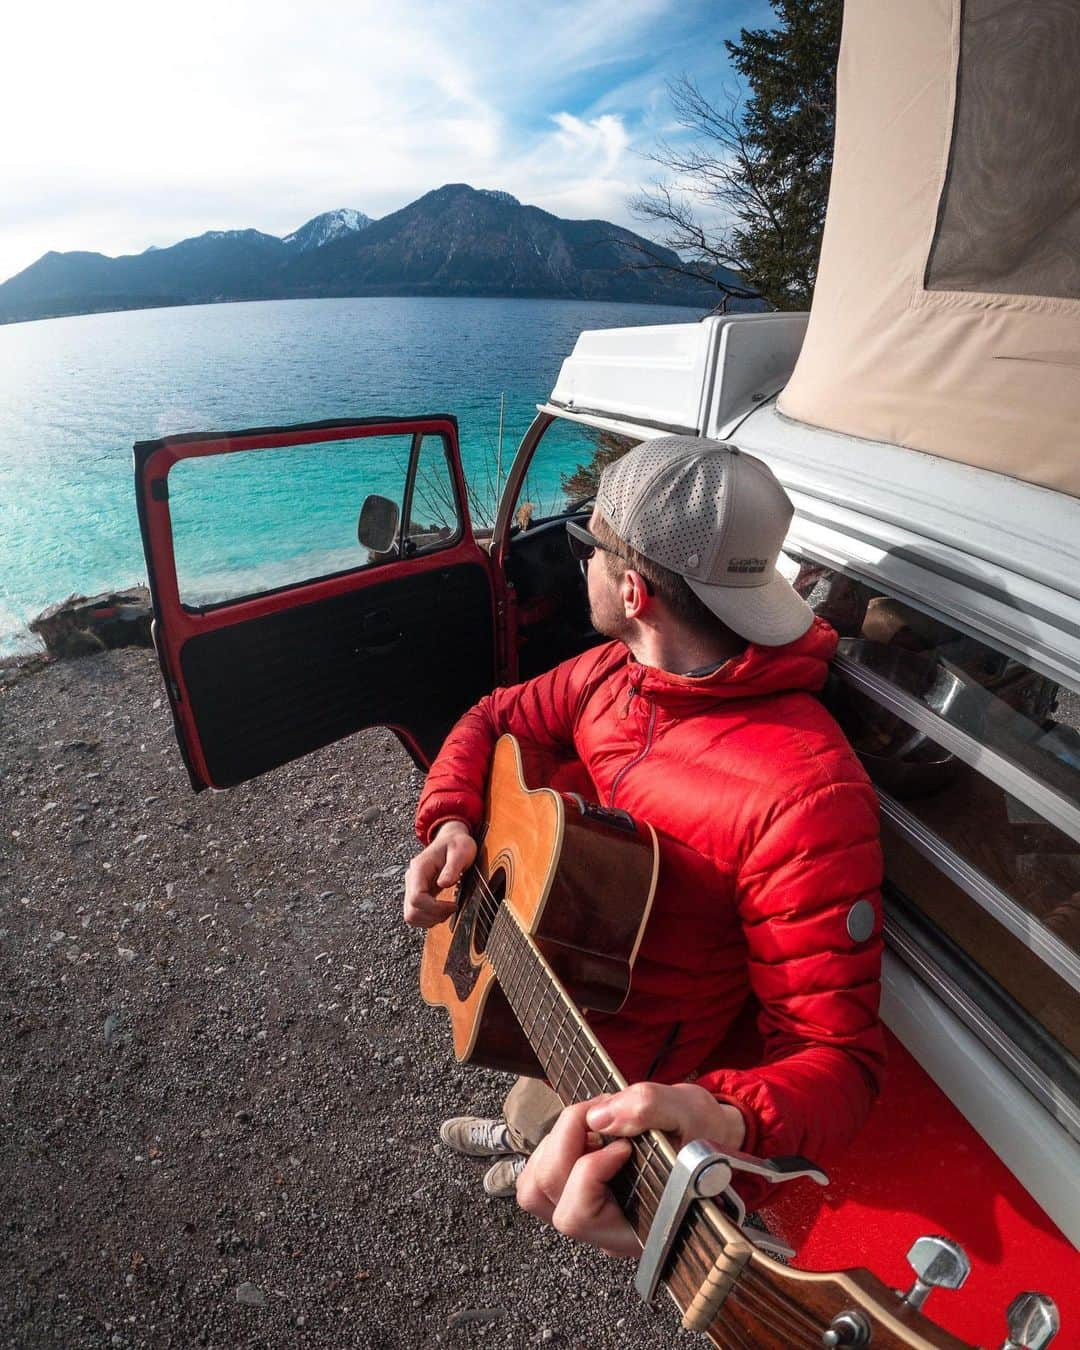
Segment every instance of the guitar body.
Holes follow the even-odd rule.
[[[427,931],[419,983],[425,1002],[448,1009],[456,1057],[461,1061],[544,1078],[544,1071],[498,983],[485,949],[497,903],[506,904],[579,1008],[615,1012],[626,998],[634,961],[655,891],[658,857],[654,832],[619,812],[611,812],[548,788],[531,789],[525,782],[520,751],[512,736],[497,741],[488,781],[485,825],[480,838],[476,863],[454,892],[443,893],[458,905],[453,918]]]

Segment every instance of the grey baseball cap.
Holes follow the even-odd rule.
[[[794,510],[791,501],[769,468],[759,459],[707,438],[667,435],[643,443],[603,470],[596,499],[597,510],[620,539],[649,559],[682,576],[701,601],[735,633],[757,644],[777,646],[799,639],[813,623],[813,611],[775,567]]]

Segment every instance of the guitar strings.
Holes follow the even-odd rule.
[[[818,1345],[819,1328],[792,1299],[773,1290],[764,1276],[749,1267],[742,1273],[739,1284],[727,1295],[737,1303],[746,1302],[769,1308],[780,1315],[789,1334],[793,1330],[810,1335],[812,1345]],[[701,1215],[692,1215],[672,1252],[675,1259],[689,1255],[698,1267],[697,1288],[701,1286],[713,1266],[714,1256],[708,1245],[703,1253],[699,1245],[705,1240],[700,1229],[712,1230]],[[631,1182],[631,1195],[647,1191],[654,1213],[658,1204],[657,1193],[650,1181],[650,1171],[662,1190],[665,1178],[657,1173],[653,1144],[644,1137],[632,1141],[641,1160],[637,1165],[640,1182]],[[533,959],[535,988],[543,991],[537,954],[528,936],[515,924],[505,920],[504,926],[516,942],[516,949],[508,946],[507,958],[519,967],[526,958]],[[588,1081],[596,1073],[587,1060],[579,1067],[579,1088],[588,1086],[595,1091],[604,1089],[606,1084]],[[501,902],[494,896],[478,872],[476,880],[497,911]],[[568,1049],[572,1056],[578,1050],[572,1037]],[[735,1292],[744,1286],[747,1299]],[[552,1051],[557,1052],[557,1029]],[[757,1286],[756,1298],[749,1284]],[[714,1239],[722,1241],[721,1236],[713,1231]],[[562,1005],[564,1019],[567,1015],[566,1006]],[[778,1305],[778,1298],[789,1311]]]
[[[756,1294],[752,1289],[743,1290],[742,1283],[752,1273],[748,1267],[728,1297],[733,1308],[742,1306],[750,1316],[755,1316],[772,1330],[783,1331],[786,1345],[819,1345],[817,1326],[804,1316],[796,1304],[791,1305],[793,1316],[785,1316],[775,1303],[776,1296],[766,1282]],[[703,1284],[714,1264],[716,1250],[701,1251],[702,1234],[698,1229],[711,1227],[696,1215],[680,1233],[671,1255],[675,1270],[678,1262],[690,1257],[689,1265],[697,1267],[687,1298],[688,1302]],[[656,1147],[646,1137],[632,1140],[635,1147],[634,1162],[642,1183],[631,1182],[631,1192],[647,1192],[655,1214],[658,1202],[656,1189],[650,1184],[649,1171],[656,1172],[653,1156]],[[513,924],[505,924],[516,943],[506,951],[509,962],[518,970],[526,958],[534,955],[530,939]],[[602,1085],[587,1082],[594,1072],[586,1061],[579,1082],[594,1089]],[[730,1323],[730,1307],[727,1312],[718,1309],[715,1320]],[[553,1053],[558,1053],[559,1026],[555,1026]],[[577,1048],[571,1038],[568,1049],[570,1054],[576,1054]],[[722,1241],[718,1233],[713,1239]]]
[[[725,1306],[714,1314],[713,1325],[731,1326],[731,1313],[739,1308],[770,1330],[783,1331],[787,1345],[818,1345],[819,1328],[804,1317],[797,1304],[790,1304],[793,1316],[784,1316],[776,1301],[776,1296],[764,1280],[757,1296],[745,1285],[751,1271],[747,1270],[734,1290],[730,1291]],[[691,1219],[682,1229],[671,1253],[671,1273],[666,1281],[679,1287],[684,1306],[688,1306],[709,1275],[715,1259],[716,1243],[723,1239],[715,1232],[711,1247],[706,1241],[710,1228],[702,1216],[700,1223]],[[649,1183],[649,1171],[655,1172],[655,1145],[646,1137],[634,1140],[634,1159],[639,1181],[630,1181],[631,1201],[636,1195],[650,1200],[654,1215],[657,1208],[656,1190]],[[509,946],[505,955],[516,971],[525,959],[531,962],[537,987],[554,1000],[553,994],[539,983],[540,967],[528,937],[505,919],[502,925],[514,939],[514,946]],[[587,1061],[579,1070],[578,1086],[596,1089],[599,1085],[588,1081],[594,1073]],[[555,1023],[552,1053],[559,1054],[558,1040],[563,1023]],[[525,1016],[535,1020],[536,1009],[528,1009]],[[569,1051],[574,1054],[577,1048],[571,1037]],[[565,1019],[568,1011],[563,1004],[562,1011]],[[541,1034],[540,1050],[545,1043]]]
[[[502,929],[506,929],[507,941],[507,963],[516,975],[527,960],[535,955],[527,936],[511,921],[504,919],[500,930],[492,929],[492,937],[497,940]],[[602,1085],[590,1080],[595,1078],[594,1070],[587,1060],[578,1066],[578,1087],[583,1087],[594,1093]],[[562,1004],[562,1010],[565,1021],[554,1027],[553,1055],[560,1055],[558,1040],[563,1025],[573,1025],[568,1016],[569,1010]],[[689,1300],[705,1280],[712,1263],[711,1259],[701,1263],[696,1280],[690,1291]],[[541,970],[538,962],[531,961],[536,989],[546,993],[553,998],[550,988],[540,983]],[[563,1057],[562,1068],[572,1067],[569,1057],[576,1049],[572,1036],[568,1046],[568,1055]],[[640,1170],[642,1165],[647,1159],[642,1157],[641,1143],[646,1142],[634,1140],[636,1159]],[[525,1011],[525,1020],[533,1020],[537,1011],[530,1006]],[[533,991],[531,987],[525,997],[527,1004]],[[544,1040],[541,1035],[541,1049]]]
[[[659,1197],[650,1180],[656,1179],[662,1189],[665,1178],[659,1175],[653,1158],[654,1146],[646,1140],[634,1140],[635,1151],[643,1156],[638,1168],[642,1184],[631,1182],[631,1190],[647,1191],[655,1213]],[[759,1285],[757,1301],[774,1302],[779,1296],[790,1309],[790,1313],[802,1327],[808,1328],[815,1345],[819,1329],[802,1311],[800,1307],[785,1295],[778,1295],[772,1291],[764,1277],[748,1268],[741,1278],[751,1277],[754,1284]],[[702,1221],[700,1216],[693,1216],[685,1239],[678,1244],[697,1257],[699,1266],[699,1286],[712,1268],[714,1257],[708,1250],[703,1254],[697,1245],[702,1236],[696,1231]],[[511,948],[507,955],[518,964],[526,957],[536,956],[527,936],[515,925],[506,925],[515,937],[522,954],[520,958]],[[487,909],[493,931],[501,902],[489,889],[481,874],[477,871],[477,884],[489,905]],[[579,1086],[603,1091],[604,1083],[588,1082],[595,1074],[587,1060],[579,1068]],[[572,1038],[569,1045],[569,1053],[575,1053],[576,1048]],[[537,970],[537,988],[543,988],[539,983],[539,970]],[[785,1318],[790,1328],[792,1322]]]
[[[822,1330],[785,1295],[779,1295],[768,1286],[745,1282],[745,1277],[749,1272],[749,1267],[729,1293],[728,1298],[734,1298],[737,1292],[736,1306],[742,1306],[753,1316],[757,1317],[771,1330],[784,1332],[786,1344],[820,1347]],[[777,1305],[780,1298],[791,1304],[790,1313],[784,1308]],[[757,1282],[761,1278],[755,1274],[753,1278]]]
[[[793,1329],[810,1336],[810,1345],[819,1345],[817,1326],[790,1297],[773,1291],[764,1277],[747,1265],[725,1300],[736,1299],[736,1303],[745,1303],[773,1309],[773,1316],[780,1315],[788,1335]],[[639,1180],[631,1181],[631,1200],[634,1192],[647,1192],[654,1214],[659,1203],[659,1194],[652,1182],[658,1183],[661,1192],[666,1181],[653,1158],[654,1146],[646,1140],[633,1140],[636,1155],[642,1155],[637,1168]],[[682,1254],[693,1253],[700,1272],[699,1288],[715,1262],[708,1248],[701,1250],[702,1235],[698,1230],[704,1221],[700,1215],[693,1214],[688,1217],[685,1234],[681,1234],[676,1243]],[[490,889],[476,864],[469,869],[473,874],[483,901],[476,906],[489,925],[489,941],[503,902]],[[607,1089],[604,1082],[587,1082],[596,1075],[587,1059],[578,1068],[580,1086],[592,1088],[594,1094]],[[526,953],[533,955],[528,936],[522,932]],[[570,1055],[577,1053],[572,1037],[567,1050]],[[514,959],[513,950],[507,954]]]

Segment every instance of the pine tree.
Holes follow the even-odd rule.
[[[638,443],[609,431],[586,428],[593,441],[593,450],[587,463],[578,462],[574,470],[561,476],[561,488],[568,501],[572,502],[591,499],[597,491],[600,477],[606,467],[624,455]]]
[[[835,76],[842,16],[842,0],[772,0],[780,22],[775,30],[742,30],[739,42],[725,43],[734,65],[753,91],[742,116],[748,145],[757,153],[756,165],[766,206],[732,231],[745,271],[760,291],[784,309],[808,308],[814,287],[830,179],[835,128]]]
[[[770,0],[778,20],[775,29],[741,30],[739,40],[725,42],[733,64],[751,91],[745,102],[733,99],[726,106],[714,104],[689,77],[675,82],[669,89],[677,120],[696,137],[689,147],[661,144],[653,160],[685,186],[680,192],[663,180],[634,203],[638,214],[661,225],[666,232],[663,242],[684,256],[687,271],[704,278],[719,266],[735,269],[763,298],[780,310],[808,308],[817,270],[831,167],[835,121],[835,71],[840,38],[842,0]],[[700,219],[702,206],[722,220],[720,228],[710,229]]]

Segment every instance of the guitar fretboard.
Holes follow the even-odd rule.
[[[491,926],[486,948],[502,989],[555,1090],[566,1105],[627,1086],[545,958],[503,903]],[[674,1149],[662,1135],[652,1132],[631,1139],[632,1158],[609,1185],[642,1245],[646,1239],[674,1162]],[[707,1215],[710,1202],[688,1214],[673,1245],[663,1278],[683,1312],[690,1307],[713,1274],[718,1257],[725,1251],[726,1238]],[[820,1328],[806,1322],[783,1332],[786,1339],[769,1344],[790,1346],[819,1345]],[[726,1311],[719,1311],[713,1324],[703,1329],[715,1345],[749,1345],[740,1334],[733,1342],[722,1328],[734,1329]],[[730,1296],[733,1303],[752,1299],[771,1317],[775,1317],[775,1296],[764,1291]],[[808,1325],[814,1328],[813,1337],[806,1339]]]
[[[503,904],[492,926],[485,951],[495,968],[500,985],[544,1069],[546,1077],[563,1102],[569,1104],[627,1087],[623,1080],[559,980],[534,943]],[[659,1140],[646,1134],[633,1140],[632,1158],[611,1186],[636,1233],[644,1242],[671,1169]]]

